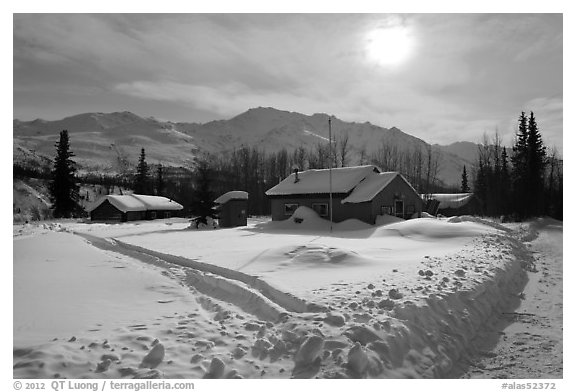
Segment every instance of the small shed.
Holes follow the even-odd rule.
[[[478,215],[482,213],[482,201],[473,193],[457,193],[453,194],[423,194],[422,198],[428,202],[433,201],[437,201],[437,213],[448,217],[452,216],[469,215]]]
[[[218,205],[217,209],[218,213],[219,225],[221,227],[228,227],[247,226],[247,220],[248,198],[248,193],[244,191],[230,191],[217,198],[214,202]]]
[[[149,220],[163,218],[169,218],[177,215],[179,211],[183,209],[183,205],[165,197],[133,194],[127,195],[107,195],[98,200],[89,210],[92,221],[113,221],[122,222],[138,220]]]

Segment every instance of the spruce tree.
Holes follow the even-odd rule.
[[[199,223],[207,224],[207,218],[211,216],[212,220],[217,218],[214,200],[215,198],[211,188],[212,184],[212,175],[208,160],[202,159],[198,161],[195,173],[195,187],[191,209],[192,214],[196,216],[195,221],[198,228]]]
[[[50,195],[54,217],[70,217],[81,211],[78,204],[79,194],[79,188],[76,182],[75,174],[76,172],[76,163],[71,159],[74,155],[70,150],[69,138],[67,129],[60,132],[60,139],[55,145],[57,150],[52,173],[52,179],[49,185]]]
[[[504,214],[510,214],[510,190],[512,187],[509,171],[508,164],[508,157],[507,152],[505,146],[502,150],[501,159],[501,181],[500,196],[502,208]]]
[[[134,192],[137,194],[147,194],[149,187],[148,170],[148,166],[146,162],[145,149],[142,147],[134,182]]]
[[[468,178],[466,168],[464,165],[462,174],[461,191],[463,193],[468,193],[470,192],[470,188],[468,184]]]
[[[524,112],[520,113],[518,131],[516,135],[516,141],[513,147],[512,164],[512,174],[513,196],[515,200],[514,207],[514,211],[521,220],[529,215],[528,186],[529,178],[528,159],[528,121]]]
[[[478,167],[475,179],[474,186],[474,193],[479,197],[482,202],[483,206],[483,213],[487,212],[486,211],[487,200],[488,192],[488,176],[487,169],[484,162],[481,160],[478,161]]]
[[[546,166],[546,148],[544,145],[539,132],[535,117],[532,111],[528,120],[527,145],[527,188],[532,215],[538,215],[543,213],[544,178]]]

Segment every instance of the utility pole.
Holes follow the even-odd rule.
[[[330,226],[330,231],[332,234],[333,228],[333,222],[332,203],[333,205],[332,198],[332,143],[331,122],[331,118],[330,115],[328,119],[329,127],[329,204]]]

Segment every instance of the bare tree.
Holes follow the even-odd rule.
[[[347,132],[342,135],[341,135],[339,139],[338,148],[340,164],[341,167],[346,167],[348,163],[348,156],[349,150],[348,146],[349,136]]]
[[[367,150],[365,145],[362,145],[362,146],[359,151],[359,165],[366,165],[368,162],[368,157]]]
[[[329,161],[330,157],[329,156],[329,152],[330,148],[328,143],[317,143],[315,151],[310,151],[309,156],[309,165],[311,169],[319,169],[328,168]]]
[[[412,153],[412,168],[411,173],[412,171],[413,184],[417,184],[417,188],[420,193],[425,193],[423,190],[422,177],[424,161],[422,148],[419,144]]]
[[[425,191],[424,193],[428,194],[432,193],[433,188],[436,184],[438,178],[437,177],[439,169],[439,156],[438,152],[433,150],[431,145],[427,145],[426,168],[426,180]]]
[[[300,171],[301,170],[306,170],[307,151],[306,150],[303,146],[301,146],[294,150],[293,155],[293,164],[297,165]]]

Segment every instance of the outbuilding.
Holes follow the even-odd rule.
[[[287,220],[299,206],[306,206],[316,211],[318,215],[326,219],[330,219],[330,188],[332,191],[332,221],[339,222],[348,219],[358,219],[370,224],[374,224],[378,215],[391,215],[402,218],[408,219],[415,215],[419,217],[422,211],[423,201],[420,196],[408,181],[399,172],[381,172],[376,166],[370,165],[340,168],[328,169],[315,169],[300,172],[296,171],[265,193],[271,199],[271,212],[273,220]]]
[[[217,206],[219,226],[222,227],[228,227],[247,226],[248,193],[244,191],[231,191],[219,196],[214,202],[219,205]]]
[[[166,197],[134,194],[127,195],[107,195],[98,200],[89,211],[90,215],[92,221],[113,221],[122,222],[138,220],[149,220],[163,218],[168,218],[178,215],[179,211],[183,209],[182,205]]]
[[[437,211],[431,211],[434,215],[437,213],[445,216],[478,215],[482,213],[482,201],[473,193],[455,193],[453,194],[432,194],[422,195],[422,198],[428,201],[437,201]]]

